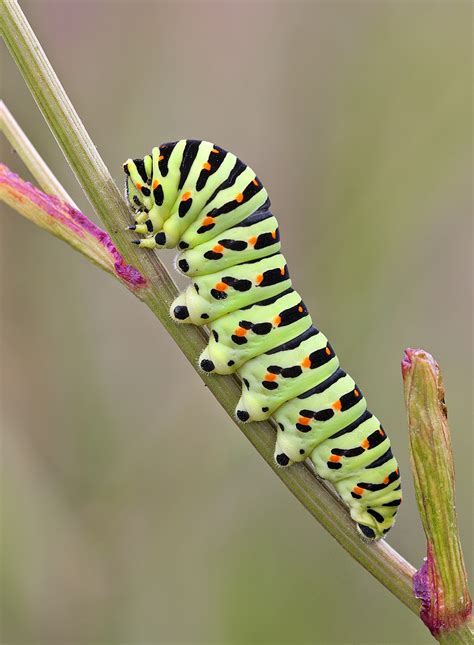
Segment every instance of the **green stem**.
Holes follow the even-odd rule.
[[[415,577],[415,591],[422,600],[421,618],[434,635],[445,642],[455,642],[472,643],[472,638],[467,625],[472,607],[462,549],[458,531],[455,497],[455,478],[450,429],[448,423],[444,387],[439,367],[431,355],[420,349],[407,349],[402,364],[409,431],[411,459],[418,507],[427,541],[427,559]]]
[[[129,210],[67,96],[16,0],[2,0],[1,26],[6,43],[40,109],[92,205],[104,223],[119,251],[127,263],[132,265],[149,280],[147,287],[137,290],[136,295],[146,303],[177,343],[195,369],[197,358],[208,340],[203,328],[175,325],[169,317],[168,308],[178,292],[168,273],[153,252],[144,252],[131,245],[123,229],[130,221]],[[303,463],[286,470],[277,468],[273,461],[275,430],[272,422],[239,425],[241,430],[277,475],[305,507],[358,562],[418,616],[419,602],[412,594],[412,579],[415,569],[386,543],[367,544],[360,539],[345,508],[332,490],[315,477],[311,469]],[[232,418],[236,402],[240,396],[240,382],[234,377],[206,377],[200,375],[216,398]]]

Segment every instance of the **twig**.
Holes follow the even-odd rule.
[[[55,176],[21,128],[3,101],[0,99],[0,130],[3,131],[7,139],[18,154],[26,166],[45,193],[55,196],[77,209],[76,205],[70,196]]]
[[[409,430],[412,467],[418,506],[427,541],[427,559],[414,578],[415,594],[422,599],[421,618],[434,636],[443,643],[472,643],[472,635],[467,624],[472,608],[462,550],[458,531],[455,507],[455,484],[454,465],[443,383],[439,367],[431,355],[423,350],[406,349],[402,365]]]
[[[133,292],[141,288],[146,282],[145,278],[133,267],[126,264],[114,245],[109,235],[74,207],[56,197],[42,192],[29,183],[24,181],[0,162],[0,198],[28,219],[67,243],[102,269],[118,278]]]

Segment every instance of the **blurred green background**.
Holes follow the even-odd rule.
[[[421,346],[437,357],[444,371],[456,462],[460,527],[469,565],[472,539],[472,216],[470,212],[471,164],[471,4],[467,2],[123,2],[23,1],[22,6],[114,178],[122,183],[121,163],[129,156],[142,156],[160,142],[186,137],[209,139],[243,157],[264,181],[279,219],[292,277],[319,327],[328,334],[345,367],[355,377],[388,430],[401,466],[406,499],[388,541],[417,567],[423,561],[424,539],[415,508],[399,365],[405,346]],[[145,307],[118,285],[64,245],[4,207],[1,218],[2,250],[2,643],[80,644],[429,643],[433,641],[419,621],[339,548],[292,497],[215,402],[177,348]],[[2,49],[2,94],[21,125],[79,205],[90,215],[89,207],[8,54]],[[2,139],[2,160],[25,178],[30,176]],[[173,253],[162,254],[170,267]]]

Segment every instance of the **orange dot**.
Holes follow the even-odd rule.
[[[383,483],[387,485],[390,482],[389,477],[385,477],[383,481]]]
[[[222,245],[218,244],[213,247],[212,251],[216,253],[223,253],[224,249],[224,248]]]
[[[265,381],[274,381],[277,379],[277,375],[272,373],[267,373],[264,378]]]
[[[327,355],[330,355],[331,354],[331,350],[328,348],[330,347],[326,347],[326,351],[325,349]]]
[[[214,148],[211,151],[212,153],[219,154],[220,151],[218,149]]]
[[[382,436],[386,435],[385,434],[383,430],[384,429],[379,429],[379,434]]]
[[[141,190],[142,186],[143,185],[139,182],[136,183],[136,188],[139,190]]]
[[[280,316],[276,316],[273,320],[274,325],[278,327],[281,323],[281,318]]]
[[[213,223],[214,222],[214,218],[212,217],[206,217],[202,220],[202,224],[203,226],[207,226]]]
[[[264,275],[261,274],[257,275],[256,279],[256,283],[257,285],[261,284],[261,283],[263,280],[263,276]]]
[[[160,155],[159,157],[159,161],[161,161],[165,158],[164,155]]]
[[[186,201],[190,199],[191,197],[191,192],[188,191],[184,193],[181,198],[181,201]]]
[[[301,365],[306,368],[309,368],[311,365],[311,361],[309,357],[307,357],[302,361]]]
[[[271,232],[271,235],[273,239],[276,239],[276,230],[275,230]]]
[[[398,467],[395,471],[395,472],[398,477],[399,473],[399,471]]]
[[[251,237],[248,241],[249,244],[253,246],[256,244],[257,240],[257,238],[255,237]]]
[[[244,196],[243,193],[238,193],[235,198],[235,200],[239,203],[240,203],[244,200]]]
[[[357,486],[356,485],[353,489],[353,492],[358,495],[362,495],[364,489],[361,488]]]
[[[364,439],[361,443],[361,447],[364,447],[362,448],[367,449],[369,447],[369,443],[368,439]]]
[[[153,182],[152,187],[154,191],[159,185],[159,183],[157,179],[156,178]]]
[[[228,289],[228,285],[222,282],[218,282],[217,284],[216,282],[215,289],[218,291],[225,291]]]
[[[356,388],[354,391],[354,395],[356,398],[360,396],[360,394],[358,390]]]
[[[234,335],[239,336],[244,336],[246,335],[248,330],[245,329],[241,327],[239,327],[234,331]]]
[[[258,186],[258,182],[256,178],[254,179],[253,179],[252,183],[256,186]]]
[[[298,312],[302,313],[303,311],[303,307],[301,306],[298,307]]]
[[[203,165],[203,169],[208,171],[211,170],[211,164],[209,162],[205,162]]]
[[[340,411],[342,407],[342,404],[340,400],[338,400],[332,404],[332,408],[336,410]]]
[[[283,268],[280,268],[280,272],[283,277],[285,274],[285,267],[281,267]]]
[[[298,419],[298,423],[302,425],[309,425],[310,421],[310,419],[306,417],[299,417]]]
[[[335,463],[340,461],[341,460],[341,456],[337,455],[331,455],[329,459],[329,461],[333,462]]]

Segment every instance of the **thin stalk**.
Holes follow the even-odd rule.
[[[32,175],[44,192],[57,197],[77,209],[76,205],[72,199],[33,145],[27,136],[2,100],[0,100],[0,129],[6,137]]]
[[[172,336],[195,369],[197,357],[207,342],[207,336],[202,328],[176,325],[169,317],[168,308],[178,292],[168,273],[153,252],[144,252],[131,245],[123,229],[130,221],[129,210],[66,94],[17,2],[13,0],[1,0],[1,26],[6,43],[30,90],[90,202],[103,222],[116,246],[126,262],[132,265],[148,279],[147,285],[135,293],[152,311]],[[332,490],[317,478],[309,467],[303,464],[294,465],[289,469],[279,469],[273,462],[275,431],[273,422],[238,424],[241,430],[277,475],[304,506],[358,562],[408,607],[414,613],[418,615],[420,603],[412,594],[413,567],[386,543],[368,544],[360,539],[345,508]],[[200,374],[215,397],[232,418],[236,402],[240,396],[240,382],[234,377],[205,377]]]
[[[19,213],[40,227],[68,244],[73,248],[81,253],[102,269],[118,278],[129,289],[133,292],[142,288],[147,281],[136,269],[125,263],[115,247],[109,235],[74,207],[55,196],[44,193],[30,183],[23,180],[6,166],[0,163],[0,200],[6,203]]]
[[[402,365],[409,432],[411,460],[417,503],[427,542],[427,556],[425,562],[414,578],[414,591],[422,601],[421,618],[434,636],[444,643],[472,643],[472,637],[469,627],[472,606],[457,521],[455,494],[455,470],[442,375],[438,364],[430,354],[421,349],[406,349]]]

